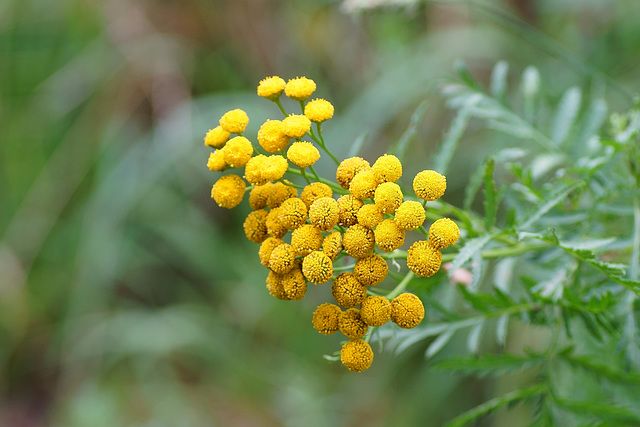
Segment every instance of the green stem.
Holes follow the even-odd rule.
[[[320,179],[320,178],[318,174],[313,167],[314,166],[309,166],[309,168],[314,175],[315,178],[319,183]]]
[[[386,295],[386,298],[390,300],[394,299],[396,297],[402,293],[406,288],[409,283],[415,276],[413,272],[409,271],[406,275],[394,289]]]
[[[288,115],[286,111],[283,107],[281,103],[279,98],[274,101],[275,103],[278,107],[285,117],[288,117]]]
[[[301,105],[302,114],[304,115],[305,106],[304,101],[299,101],[300,107]]]
[[[348,192],[338,185],[337,184],[323,178],[319,178],[319,182],[321,182],[327,185],[333,189],[336,192],[340,194],[348,194]],[[302,176],[301,172],[296,169],[290,168],[287,171],[288,173],[292,173],[297,175]]]
[[[640,196],[636,193],[633,200],[634,202],[633,210],[634,216],[634,220],[632,253],[630,263],[630,279],[636,281],[638,280],[639,271],[640,255]]]
[[[300,166],[300,170],[302,177],[308,182],[306,183],[311,184],[311,182],[307,176],[305,170],[305,168],[301,167]]]
[[[309,134],[312,139],[333,159],[336,164],[337,165],[341,164],[333,154],[326,146],[324,142],[323,138],[321,134],[321,129],[320,124],[317,124],[318,132],[318,137],[313,130],[313,128],[310,129]]]

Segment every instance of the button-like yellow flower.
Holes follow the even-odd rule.
[[[260,186],[265,184],[270,181],[278,180],[282,178],[288,169],[288,162],[283,156],[277,155],[267,156],[260,154],[250,159],[245,166],[245,177],[251,184]]]
[[[443,196],[446,189],[446,177],[433,170],[425,170],[416,175],[413,182],[413,188],[416,196],[427,201],[433,201]]]
[[[287,82],[284,90],[286,95],[290,98],[299,101],[303,101],[309,98],[316,88],[316,85],[314,81],[305,77],[298,77],[294,79],[291,79]]]
[[[258,253],[260,260],[261,264],[269,269],[269,262],[271,255],[272,251],[278,246],[284,244],[284,242],[282,239],[274,237],[269,237],[264,241],[263,241],[261,245]]]
[[[212,171],[222,171],[227,165],[224,159],[224,154],[223,150],[216,150],[210,154],[207,164],[208,169]]]
[[[357,223],[368,228],[372,229],[376,227],[383,219],[383,214],[380,210],[377,205],[373,204],[364,204],[359,210],[357,214]]]
[[[431,247],[427,241],[417,241],[409,248],[407,256],[407,265],[410,270],[417,275],[423,277],[432,277],[440,268],[442,260],[442,256],[440,251]]]
[[[278,207],[286,200],[297,196],[297,191],[294,186],[286,185],[281,182],[277,182],[270,186],[267,195],[267,206],[271,209]]]
[[[309,218],[310,222],[322,231],[329,231],[337,224],[339,211],[337,202],[332,197],[322,197],[313,202],[313,203],[309,209]]]
[[[311,122],[306,116],[302,115],[291,114],[283,120],[284,129],[284,133],[289,137],[293,138],[298,139],[302,138],[306,133],[310,131],[311,127]]]
[[[415,327],[423,320],[425,313],[424,307],[420,299],[416,295],[409,293],[402,293],[391,302],[391,320],[399,326],[408,329]]]
[[[236,175],[230,174],[220,177],[218,180],[212,187],[211,196],[220,207],[230,209],[235,207],[242,201],[246,187],[244,180]]]
[[[321,247],[323,243],[323,237],[321,231],[311,224],[305,224],[293,231],[291,237],[291,244],[297,256],[298,255],[305,256],[314,251],[318,251]]]
[[[355,224],[347,229],[343,236],[343,246],[348,255],[355,258],[362,258],[370,254],[373,250],[375,243],[375,239],[373,231],[359,224]]]
[[[357,214],[364,204],[362,201],[351,195],[344,195],[339,197],[337,201],[339,210],[339,224],[343,226],[349,227],[358,223]]]
[[[261,186],[256,186],[250,191],[249,198],[249,204],[252,209],[255,210],[261,209],[265,207],[267,203],[267,198],[269,190],[269,186],[273,185],[272,183],[268,183]]]
[[[249,121],[249,117],[247,115],[243,110],[239,109],[236,109],[226,112],[219,121],[221,128],[226,131],[232,133],[240,133],[244,131]]]
[[[377,327],[384,325],[390,320],[392,308],[392,304],[385,298],[381,296],[368,296],[362,303],[360,310],[360,316],[367,325]]]
[[[404,201],[396,211],[394,221],[395,219],[397,225],[402,229],[407,230],[413,230],[421,226],[425,220],[426,217],[424,208],[420,202],[414,201]]]
[[[368,325],[363,320],[358,309],[354,308],[350,308],[341,313],[339,320],[339,326],[340,332],[348,338],[353,339],[357,339],[363,337],[366,333],[368,329]]]
[[[306,186],[305,186],[301,193],[300,197],[308,208],[318,199],[322,197],[332,197],[332,192],[331,188],[327,185],[323,183],[318,182],[314,182]]]
[[[251,159],[253,152],[253,147],[250,141],[246,138],[242,136],[237,136],[228,141],[223,150],[225,162],[232,167],[239,167],[243,166]]]
[[[333,273],[333,265],[331,260],[327,255],[320,251],[315,251],[304,257],[302,265],[302,272],[308,281],[316,285],[324,283],[332,277]]]
[[[337,276],[332,285],[332,294],[337,303],[341,306],[348,308],[354,307],[360,305],[367,295],[367,288],[357,280],[355,275],[352,273],[342,273]]]
[[[266,222],[266,218],[269,212],[263,209],[250,212],[243,224],[244,231],[247,238],[254,243],[262,243],[268,236]]]
[[[343,345],[341,351],[341,361],[344,366],[351,371],[356,372],[360,372],[369,368],[372,363],[374,354],[369,344],[365,341],[361,339],[357,339],[355,340],[350,340]]]
[[[342,234],[338,231],[333,231],[326,236],[323,241],[322,246],[322,250],[333,262],[342,251]]]
[[[351,181],[349,188],[350,193],[355,197],[359,199],[373,198],[377,187],[379,183],[378,182],[374,172],[370,169],[367,169],[356,174]]]
[[[307,218],[308,209],[302,200],[298,198],[289,198],[280,205],[280,209],[282,210],[281,221],[284,226],[289,230],[293,230],[304,224]]]
[[[285,128],[283,122],[278,120],[267,120],[260,128],[257,135],[257,138],[260,145],[266,151],[270,153],[278,152],[284,150],[289,143],[290,139],[285,133]]]
[[[328,335],[333,334],[339,330],[339,318],[342,312],[342,310],[336,305],[328,303],[323,303],[317,307],[313,314],[312,322],[314,328],[324,335]]]
[[[290,244],[285,243],[274,248],[271,254],[269,261],[269,268],[273,271],[279,274],[284,274],[290,271],[294,267],[295,259],[295,252]]]
[[[375,203],[383,213],[392,213],[396,211],[403,201],[403,195],[399,185],[393,182],[385,182],[377,186],[375,191],[374,198]]]
[[[397,156],[385,154],[377,159],[372,168],[379,182],[395,182],[402,176],[402,165]]]
[[[287,152],[287,158],[293,163],[301,168],[305,168],[315,164],[320,157],[320,152],[312,143],[308,142],[295,141],[289,148]]]
[[[221,148],[226,142],[229,139],[230,133],[225,130],[220,126],[218,126],[209,130],[206,134],[204,141],[205,146],[216,148]]]
[[[398,227],[393,219],[386,219],[379,224],[374,231],[376,245],[385,252],[389,252],[397,249],[404,244],[405,236],[405,231]]]
[[[273,101],[277,100],[283,92],[286,84],[284,80],[277,76],[274,76],[265,78],[259,82],[257,89],[257,95]]]
[[[372,254],[360,259],[355,262],[354,273],[359,282],[367,286],[376,286],[384,280],[388,273],[388,266],[385,260],[379,254]]]
[[[435,221],[431,226],[428,233],[429,239],[429,244],[436,249],[441,249],[446,248],[456,243],[460,235],[460,231],[456,223],[448,218],[442,218]]]
[[[282,300],[289,300],[284,290],[283,275],[270,271],[267,277],[266,282],[266,287],[269,293],[276,298]]]
[[[334,108],[332,104],[328,101],[323,99],[315,99],[306,103],[304,110],[304,114],[312,121],[318,123],[324,122],[332,117],[334,113]]]
[[[267,216],[266,221],[267,231],[270,236],[279,238],[285,236],[288,230],[286,226],[283,223],[282,219],[283,211],[281,207],[278,207],[271,210]]]
[[[296,262],[294,268],[293,268],[282,276],[282,283],[284,292],[288,300],[301,300],[306,293],[307,287],[307,283],[301,271],[299,262]]]
[[[338,165],[336,173],[336,177],[337,181],[343,189],[349,189],[352,180],[356,174],[360,172],[371,168],[369,162],[360,157],[352,157],[344,160]]]

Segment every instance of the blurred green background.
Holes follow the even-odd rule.
[[[400,355],[377,350],[373,367],[358,375],[320,357],[339,349],[340,336],[323,337],[311,328],[311,313],[322,296],[316,293],[296,304],[275,300],[265,290],[266,270],[259,265],[256,246],[243,236],[242,223],[249,209],[246,203],[232,211],[218,209],[208,195],[215,176],[205,166],[209,151],[201,142],[205,133],[230,108],[244,108],[251,118],[247,135],[252,136],[267,117],[278,118],[274,105],[254,95],[258,80],[275,73],[286,79],[304,74],[318,82],[317,95],[333,101],[337,115],[324,126],[325,138],[339,158],[348,156],[354,141],[365,135],[360,154],[372,161],[403,134],[412,113],[425,98],[430,105],[410,148],[404,181],[426,167],[452,116],[438,93],[438,82],[452,77],[454,60],[464,58],[475,77],[486,83],[496,61],[507,60],[514,81],[529,64],[539,67],[551,104],[570,86],[579,85],[589,97],[604,97],[612,110],[627,110],[640,86],[640,8],[635,0],[356,1],[267,0],[1,0],[0,11],[0,426],[264,426],[361,426],[406,425],[437,426],[486,399],[505,384],[482,382],[430,369],[421,344]],[[469,175],[483,157],[505,143],[471,127],[449,171],[447,201],[458,204]],[[527,412],[486,419],[487,425],[512,426],[527,425]],[[317,170],[326,177],[334,177],[335,167],[326,161]],[[454,341],[442,357],[464,345]]]

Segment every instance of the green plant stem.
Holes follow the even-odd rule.
[[[632,253],[630,263],[630,268],[629,272],[631,280],[638,281],[640,258],[640,195],[636,192],[633,199],[633,209],[634,219],[633,238]]]
[[[484,250],[481,254],[483,258],[487,259],[517,256],[525,253],[538,251],[549,247],[549,244],[539,243],[529,243],[519,242],[510,246]],[[385,253],[379,254],[386,259],[407,259],[407,251],[396,250],[390,253]],[[448,253],[442,255],[442,262],[451,262],[457,255],[457,253]]]
[[[321,182],[327,185],[333,189],[336,192],[340,194],[348,194],[347,191],[335,183],[325,179],[319,177],[319,182]],[[292,173],[297,175],[302,176],[301,172],[296,169],[290,168],[286,171],[289,173]]]
[[[305,168],[301,167],[300,166],[300,171],[303,178],[306,180],[308,184],[311,184],[311,182],[309,178],[307,176],[305,170]]]
[[[282,105],[279,98],[274,101],[274,102],[278,107],[285,117],[288,117],[288,115],[286,111]]]
[[[304,114],[305,106],[304,101],[299,101],[300,106],[301,108],[302,114]]]
[[[390,300],[396,297],[402,293],[406,288],[411,280],[415,277],[415,274],[411,271],[409,271],[393,290],[386,295],[386,298]]]
[[[318,135],[316,135],[312,128],[310,129],[309,134],[314,141],[333,159],[336,164],[337,165],[341,164],[333,154],[326,146],[323,137],[321,133],[321,126],[318,122],[317,127]]]
[[[314,166],[309,166],[309,168],[313,174],[316,180],[316,181],[320,182],[320,178],[318,174],[313,167]]]

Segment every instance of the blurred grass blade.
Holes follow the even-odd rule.
[[[389,150],[390,154],[394,154],[401,162],[405,161],[406,152],[409,145],[414,139],[417,132],[417,128],[425,113],[429,105],[426,100],[421,102],[412,115],[409,124],[407,128],[401,137]]]
[[[499,101],[504,104],[506,103],[507,87],[508,68],[508,63],[504,61],[500,61],[494,66],[491,77],[490,92],[493,97]]]
[[[357,156],[360,152],[363,145],[368,135],[368,131],[365,130],[360,134],[358,136],[351,146],[351,147],[348,154],[348,158]]]
[[[537,114],[537,109],[538,97],[540,89],[540,75],[538,69],[532,66],[528,66],[523,73],[522,78],[521,88],[524,100],[524,118],[530,123],[534,123],[534,120]]]
[[[495,164],[495,160],[493,157],[488,160],[485,167],[483,179],[484,183],[484,200],[485,222],[485,229],[489,232],[495,223],[496,215],[496,191],[493,176]]]
[[[449,166],[459,142],[467,127],[471,115],[471,111],[481,99],[481,96],[472,96],[465,102],[465,106],[458,112],[446,134],[435,159],[434,169],[445,176],[447,174]]]
[[[577,87],[570,87],[564,94],[557,108],[551,133],[552,140],[558,145],[562,145],[567,138],[575,122],[579,112],[582,100],[582,91]]]

